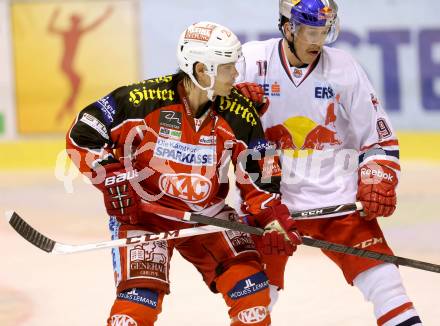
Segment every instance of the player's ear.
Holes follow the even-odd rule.
[[[284,34],[289,38],[290,41],[290,37],[292,30],[291,25],[289,21],[286,21],[283,25]]]
[[[206,67],[203,63],[197,62],[194,66],[194,75],[196,79],[202,86],[206,86],[210,84],[210,79],[208,75],[206,73]]]
[[[194,67],[194,75],[196,76],[197,80],[205,73],[206,69],[205,65],[203,63],[197,62]]]

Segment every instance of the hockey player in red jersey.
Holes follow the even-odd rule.
[[[338,8],[334,0],[280,0],[280,28],[283,38],[243,44],[243,56],[237,66],[240,74],[237,87],[245,95],[263,106],[262,124],[268,138],[276,142],[283,151],[281,162],[283,170],[281,186],[282,200],[291,210],[302,210],[348,203],[357,200],[362,202],[365,214],[336,214],[327,218],[305,218],[296,222],[299,231],[314,238],[389,254],[392,254],[376,218],[391,216],[396,208],[396,190],[400,171],[398,142],[387,115],[375,96],[375,92],[362,68],[347,52],[324,45],[336,41],[339,30]],[[391,326],[421,325],[421,321],[403,286],[399,271],[395,265],[357,257],[324,251],[327,256],[339,266],[347,282],[357,287],[373,305],[378,325]],[[272,271],[283,270],[283,261],[270,263]],[[270,279],[271,285],[282,287],[280,274],[277,279]],[[263,104],[263,95],[270,99]]]
[[[234,89],[233,84],[238,74],[234,64],[241,55],[241,45],[236,36],[227,28],[211,22],[202,22],[190,26],[180,37],[177,52],[180,70],[177,74],[146,80],[137,84],[121,87],[81,111],[67,134],[67,147],[72,160],[103,194],[106,208],[110,216],[110,230],[114,239],[150,232],[158,232],[192,227],[173,217],[154,214],[154,208],[159,206],[198,213],[222,219],[237,219],[237,214],[224,203],[228,191],[227,172],[231,161],[235,166],[238,184],[244,200],[243,210],[264,225],[277,221],[284,227],[282,231],[292,240],[287,242],[280,232],[267,232],[258,243],[267,251],[285,252],[292,254],[300,240],[286,207],[280,203],[279,192],[280,168],[273,155],[273,149],[265,140],[260,120],[253,103]],[[206,283],[213,292],[220,292],[228,306],[232,325],[270,325],[268,280],[250,235],[232,231],[227,231],[170,241],[158,241],[112,250],[117,296],[106,325],[153,325],[161,311],[163,296],[169,292],[169,263],[174,248],[198,269]],[[140,211],[141,200],[148,201],[151,211]]]

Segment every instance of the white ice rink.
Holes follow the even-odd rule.
[[[115,295],[110,250],[105,250],[67,256],[54,256],[46,254],[25,241],[0,219],[0,326],[86,326],[105,325],[105,321]],[[52,171],[0,172],[0,215],[7,210],[15,210],[38,230],[60,242],[81,243],[108,240],[106,216],[100,194],[92,187],[79,180],[75,181],[73,194],[66,193],[62,183],[55,178]],[[273,312],[273,326],[360,326],[375,325],[372,308],[355,288],[348,286],[337,268],[315,248],[301,247],[290,261],[287,268],[286,288]],[[386,237],[397,255],[440,264],[440,215],[437,211],[440,198],[440,166],[404,162],[398,209],[393,217],[381,221]],[[171,264],[172,293],[164,299],[163,313],[159,317],[158,326],[228,325],[227,309],[220,295],[214,295],[207,289],[197,271],[176,253]],[[408,291],[426,326],[440,326],[440,274],[402,267],[401,272]]]

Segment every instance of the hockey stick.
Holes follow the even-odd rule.
[[[100,249],[125,246],[136,243],[144,243],[149,241],[162,240],[167,240],[223,231],[225,228],[214,226],[205,226],[173,231],[164,232],[157,234],[146,234],[139,236],[88,244],[78,245],[64,244],[51,239],[36,230],[15,212],[6,212],[6,217],[10,225],[25,239],[40,249],[49,253],[60,254],[66,254],[90,251]],[[141,205],[143,210],[158,214],[167,215],[187,221],[198,222],[194,218],[204,216],[168,208],[143,201]],[[296,212],[293,212],[292,216],[297,217],[318,216],[351,211],[362,208],[358,203],[353,204],[339,205],[318,209],[314,209]],[[207,223],[200,222],[203,224],[211,224]]]
[[[384,254],[372,251],[351,247],[322,240],[319,240],[307,237],[301,237],[304,245],[322,249],[366,258],[414,268],[433,272],[440,273],[440,265],[430,263],[397,256]],[[190,221],[208,225],[212,225],[232,230],[261,236],[264,232],[263,229],[254,227],[234,221],[224,220],[197,214],[193,213],[183,212],[159,206],[146,202],[142,202],[143,209],[166,215],[179,217],[186,221]],[[336,209],[341,210],[341,206],[345,207],[350,207],[354,210],[361,208],[356,204],[342,205],[329,207],[301,212],[293,212],[292,216],[303,216],[304,212],[321,211],[321,210],[327,214],[333,214]]]
[[[144,234],[142,235],[95,243],[76,245],[60,243],[49,238],[37,231],[15,212],[6,212],[6,216],[10,225],[25,239],[32,244],[45,252],[55,254],[67,254],[90,251],[99,249],[120,247],[135,244],[139,244],[151,241],[164,240],[168,240],[192,236],[217,232],[226,230],[224,228],[210,225],[201,226],[185,229],[163,232],[156,234]]]

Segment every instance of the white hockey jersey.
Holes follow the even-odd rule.
[[[384,162],[398,172],[400,170],[398,142],[385,112],[377,99],[375,92],[364,71],[356,61],[346,52],[339,49],[324,47],[320,57],[312,64],[305,68],[290,67],[284,52],[281,39],[271,39],[264,41],[249,42],[243,45],[243,58],[236,64],[240,74],[236,83],[244,81],[261,84],[270,100],[269,110],[261,117],[266,136],[282,149],[281,162],[283,171],[281,189],[284,203],[292,210],[302,210],[355,202],[357,189],[357,171],[360,166],[372,160]]]

